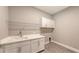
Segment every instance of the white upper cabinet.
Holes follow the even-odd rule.
[[[44,17],[42,17],[42,27],[51,28],[55,28],[55,24],[54,20]]]

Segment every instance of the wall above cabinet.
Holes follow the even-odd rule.
[[[45,18],[47,17],[42,17],[42,23],[41,27],[48,28],[55,28],[55,21],[53,19]]]

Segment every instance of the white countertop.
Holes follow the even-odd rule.
[[[10,36],[1,40],[0,41],[0,45],[8,44],[18,42],[27,40],[31,40],[39,38],[46,37],[39,34],[31,34],[29,35],[23,35],[23,37],[15,36]]]

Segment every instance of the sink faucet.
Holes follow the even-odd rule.
[[[19,30],[18,36],[22,37],[23,35],[22,30],[24,30],[24,26],[23,28]]]
[[[18,35],[18,36],[22,37],[22,30],[19,30]]]
[[[19,36],[22,37],[22,31],[19,31]]]

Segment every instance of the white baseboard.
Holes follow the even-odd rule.
[[[56,41],[51,41],[53,42],[64,47],[73,51],[79,53],[79,50],[75,48],[69,46]]]

